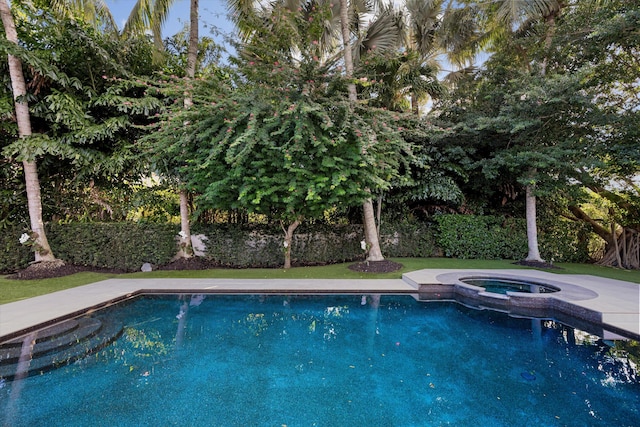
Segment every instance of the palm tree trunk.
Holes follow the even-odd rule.
[[[375,221],[375,217],[372,199],[369,197],[363,202],[364,226],[365,239],[369,248],[369,252],[368,261],[380,261],[384,260],[381,251],[378,238]],[[352,79],[354,65],[350,43],[349,14],[348,0],[340,0],[341,29],[343,41],[343,52],[345,64],[345,72],[348,80]],[[355,84],[349,81],[348,88],[349,100],[353,103],[357,102],[357,94]]]
[[[180,249],[177,255],[178,258],[189,258],[193,255],[193,251],[190,230],[188,192],[182,188],[179,195],[180,197],[180,207],[181,229],[181,234]]]
[[[37,165],[35,160],[24,160],[23,164],[31,229],[35,234],[35,261],[51,261],[56,260],[47,241],[43,223],[40,186],[37,171]],[[9,70],[14,98],[16,119],[18,125],[19,137],[24,138],[29,137],[32,133],[28,103],[24,98],[27,93],[21,60],[13,55],[8,55]],[[17,32],[11,11],[6,0],[0,0],[0,14],[8,41],[18,45]]]
[[[190,7],[190,22],[189,41],[186,72],[187,78],[192,80],[195,76],[197,60],[199,31],[198,24],[198,4],[199,0],[191,0]],[[188,194],[187,189],[180,189],[180,207],[181,229],[181,248],[176,257],[187,258],[193,256],[193,250],[190,229]],[[193,105],[191,93],[185,92],[184,107],[188,109]]]
[[[530,184],[525,187],[526,193],[525,199],[526,203],[526,218],[527,228],[528,250],[528,255],[525,261],[544,262],[540,255],[538,244],[537,229],[536,206],[536,197],[534,193],[535,185]]]
[[[199,0],[191,0],[190,7],[190,18],[189,41],[187,56],[186,76],[190,79],[194,79],[196,69],[198,48],[199,28],[198,18],[199,6]],[[192,104],[191,94],[187,93],[185,97],[184,104],[185,108],[189,108]]]
[[[419,102],[417,97],[415,93],[411,92],[411,105],[412,113],[417,117],[421,116],[420,115]]]
[[[350,42],[349,13],[348,0],[340,0],[340,9],[341,29],[342,35],[343,53],[345,65],[345,72],[347,79],[351,79],[353,75],[354,64]],[[355,85],[353,82],[348,82],[348,90],[349,100],[354,103],[357,102],[357,93]]]

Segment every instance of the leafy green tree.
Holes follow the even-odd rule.
[[[295,64],[287,64],[285,60],[268,63],[249,61],[241,67],[242,75],[234,79],[233,90],[213,79],[195,82],[193,107],[175,113],[163,128],[149,136],[156,148],[161,147],[169,155],[182,161],[181,175],[193,191],[199,194],[198,205],[204,208],[237,209],[263,214],[281,224],[284,235],[285,268],[291,265],[291,239],[296,228],[305,219],[321,218],[328,209],[341,206],[352,206],[367,197],[366,187],[386,187],[397,171],[398,155],[405,147],[396,129],[386,123],[394,120],[385,112],[364,107],[350,108],[343,91],[329,91],[337,77],[311,56]],[[382,142],[372,145],[372,138]]]
[[[627,162],[628,157],[617,155],[628,147],[635,131],[623,124],[637,116],[633,106],[637,97],[630,89],[638,77],[628,62],[637,43],[632,32],[619,32],[620,24],[632,29],[635,18],[629,8],[611,1],[605,5],[594,2],[582,2],[567,9],[562,3],[539,9],[549,14],[541,19],[530,16],[517,29],[494,40],[494,53],[480,77],[461,89],[445,109],[442,116],[457,124],[455,138],[468,141],[475,150],[476,165],[486,178],[492,179],[506,191],[509,180],[518,181],[519,186],[529,190],[527,200],[531,202],[531,195],[547,196],[561,193],[579,203],[580,185],[596,189],[595,181],[604,184],[617,165],[625,164],[632,167],[625,172],[633,174],[633,161]],[[602,236],[604,228],[593,221],[594,230]],[[585,218],[575,206],[571,209],[577,218]],[[612,32],[606,29],[619,28]]]
[[[594,145],[593,153],[599,160],[598,167],[584,172],[578,177],[587,190],[587,198],[574,198],[568,207],[574,220],[584,221],[606,242],[605,255],[600,262],[605,265],[629,268],[640,268],[640,262],[637,237],[640,232],[640,194],[637,179],[640,168],[640,153],[637,149],[640,114],[640,66],[637,53],[640,48],[640,38],[637,31],[640,26],[639,2],[611,1],[596,6],[575,8],[571,10],[570,18],[562,22],[558,32],[558,45],[562,47],[552,59],[562,63],[573,72],[579,72],[583,77],[582,90],[590,95],[598,107],[599,117],[591,123],[594,129],[594,138],[598,143]],[[587,212],[589,204],[601,207],[597,214]],[[596,220],[597,216],[607,218],[606,222]]]
[[[9,138],[3,150],[5,155],[16,159],[31,158],[40,159],[40,170],[46,184],[50,186],[47,192],[60,191],[68,192],[71,188],[87,189],[91,199],[109,209],[95,194],[100,187],[120,187],[139,178],[142,169],[136,160],[134,140],[144,132],[139,126],[148,123],[164,102],[156,97],[154,88],[143,78],[135,78],[131,71],[142,74],[152,72],[152,45],[145,39],[135,42],[115,39],[97,32],[82,22],[55,18],[45,13],[30,15],[26,9],[19,26],[23,47],[18,52],[29,66],[25,71],[30,92],[32,127],[36,135],[28,140]],[[58,201],[55,214],[60,218],[67,203],[75,203],[76,197],[70,196]]]
[[[35,261],[56,261],[46,237],[42,215],[41,195],[36,162],[33,157],[27,158],[22,161],[25,179],[31,230],[31,237],[35,251]],[[22,60],[12,51],[8,56],[8,62],[14,102],[15,119],[17,123],[19,139],[26,142],[32,136],[31,118],[27,96],[27,88],[22,68]],[[8,42],[18,48],[18,36],[12,12],[6,0],[1,0],[0,5],[0,16]]]
[[[353,101],[357,95],[355,85],[352,66],[362,53],[373,49],[382,52],[398,47],[398,32],[391,14],[385,12],[367,25],[363,25],[364,15],[373,11],[372,5],[361,1],[353,1],[348,4],[323,0],[294,3],[281,1],[266,4],[252,1],[230,1],[230,8],[245,43],[239,50],[243,54],[252,41],[260,43],[267,37],[271,41],[271,53],[261,52],[261,60],[281,61],[285,58],[295,62],[298,53],[315,58],[320,61],[329,63],[334,62],[343,56],[347,81],[347,89]],[[370,249],[368,260],[373,261],[384,260],[379,245],[371,199],[366,199],[363,204],[365,236]],[[280,38],[271,38],[274,33],[280,34]]]

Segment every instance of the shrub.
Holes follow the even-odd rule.
[[[384,255],[388,257],[430,257],[435,255],[437,251],[433,229],[433,224],[416,220],[390,223],[383,223],[380,230],[380,239],[381,249]]]
[[[539,221],[539,245],[542,258],[548,261],[557,262],[583,263],[590,261],[589,244],[594,235],[588,224],[581,222],[576,222],[556,217],[544,218]]]
[[[72,264],[104,268],[122,269],[128,271],[134,271],[139,270],[142,264],[146,262],[156,265],[166,264],[177,252],[176,236],[179,228],[173,225],[146,223],[130,223],[79,223],[57,224],[51,225],[48,237],[52,250],[56,257]]]
[[[210,225],[203,228],[198,228],[198,232],[206,235],[206,256],[221,266],[236,267],[276,267],[282,265],[284,259],[283,232],[276,228],[263,225]],[[323,226],[302,224],[295,232],[292,243],[292,263],[300,265],[315,265],[349,261],[355,259],[362,254],[359,243],[362,238],[361,226]]]
[[[526,225],[525,220],[496,216],[450,215],[435,215],[435,224],[414,220],[382,223],[380,240],[382,252],[387,257],[431,257],[441,251],[446,257],[489,259],[523,259],[527,253]],[[72,264],[137,272],[145,261],[155,265],[167,264],[177,252],[176,238],[179,227],[174,225],[126,222],[122,223],[67,223],[48,226],[47,236],[55,256]],[[221,266],[238,268],[259,267],[280,267],[284,261],[283,234],[280,228],[264,225],[239,225],[216,224],[204,226],[195,225],[193,232],[205,235],[206,257]],[[365,258],[359,242],[365,237],[361,225],[343,225],[303,224],[296,230],[292,244],[292,261],[294,265],[318,265],[359,260]],[[539,221],[540,250],[543,259],[556,262],[585,262],[588,258],[588,241],[590,235],[586,225],[552,218]],[[24,230],[16,227],[3,230],[0,236],[0,272],[9,273],[25,268],[33,258],[33,253],[17,241]]]
[[[34,260],[34,255],[30,248],[24,245],[20,244],[19,239],[22,233],[27,231],[23,228],[11,226],[2,229],[0,236],[0,274],[12,273],[26,267],[30,262]]]
[[[499,216],[456,215],[442,214],[434,217],[437,224],[437,243],[443,252],[445,256],[466,259],[522,259],[527,255],[526,222],[522,219],[507,218]]]

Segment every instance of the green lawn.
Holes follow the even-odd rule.
[[[348,269],[349,263],[315,267],[299,267],[288,270],[278,269],[220,269],[193,271],[157,271],[146,273],[135,273],[119,275],[92,273],[80,273],[60,278],[24,281],[0,278],[0,304],[6,303],[87,284],[114,277],[157,278],[240,278],[244,279],[279,278],[351,279],[372,278],[400,278],[402,274],[411,271],[428,268],[455,269],[524,269],[506,260],[465,260],[445,258],[402,258],[393,260],[404,265],[403,269],[397,272],[384,274],[362,273],[355,272]],[[555,269],[552,273],[565,274],[586,274],[640,283],[640,271],[628,271],[586,264],[556,264],[561,269]]]

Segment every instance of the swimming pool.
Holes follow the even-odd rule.
[[[472,310],[453,303],[422,303],[409,296],[237,296],[211,295],[185,297],[180,301],[176,296],[142,297],[91,315],[122,323],[121,337],[100,351],[73,364],[22,380],[0,382],[0,412],[3,425],[18,426],[139,426],[144,425],[221,426],[420,426],[425,425],[486,426],[623,426],[640,425],[640,383],[634,366],[597,338],[547,320],[516,319],[497,312]]]

